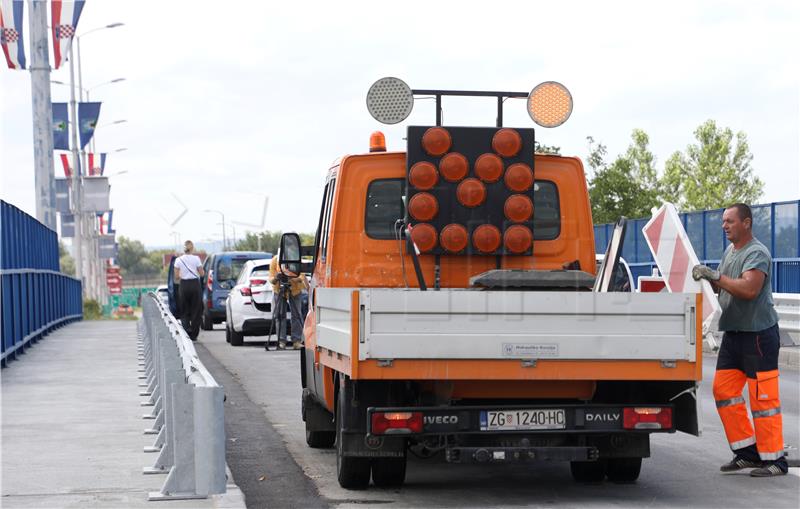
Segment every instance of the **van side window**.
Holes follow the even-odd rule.
[[[533,228],[534,240],[555,240],[560,234],[560,209],[558,192],[557,187],[554,182],[545,180],[537,180],[534,185],[534,213]]]
[[[321,243],[324,220],[327,202],[327,195],[329,187],[329,184],[326,184],[323,193],[323,198],[321,206],[317,229],[315,234],[314,247],[315,249],[313,262],[315,267],[317,261],[320,257]]]
[[[395,227],[397,219],[403,219],[405,214],[403,200],[405,179],[379,179],[370,182],[367,191],[365,218],[365,232],[369,238],[384,240],[392,240],[396,238]]]
[[[327,249],[331,218],[332,214],[333,202],[336,179],[330,180],[325,198],[325,208],[323,217],[321,245],[320,250],[321,248],[320,258],[324,261],[327,256]]]

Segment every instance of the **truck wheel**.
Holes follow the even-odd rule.
[[[208,314],[207,311],[203,311],[201,319],[201,329],[206,331],[214,329],[213,328],[213,322],[211,318]]]
[[[369,484],[371,468],[369,458],[365,458],[344,456],[343,431],[342,417],[344,401],[344,388],[341,388],[339,396],[339,403],[336,410],[336,447],[337,469],[337,476],[340,486],[346,489],[357,490],[362,490],[367,488]]]
[[[376,458],[372,460],[372,480],[376,486],[384,488],[399,487],[404,483],[406,472],[407,457],[406,459],[407,450],[404,450],[402,458]]]
[[[633,483],[638,479],[641,470],[642,458],[612,458],[608,460],[607,475],[609,480],[616,483]]]
[[[241,333],[234,330],[236,329],[230,328],[230,344],[233,346],[243,346],[243,339],[244,335]]]
[[[570,464],[571,473],[575,481],[590,483],[597,483],[602,482],[606,474],[606,463],[602,460],[596,461],[572,461]]]

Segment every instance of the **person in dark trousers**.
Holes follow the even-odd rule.
[[[723,214],[723,229],[730,244],[724,253],[717,271],[703,265],[694,266],[692,273],[694,280],[707,279],[719,292],[719,300],[722,310],[718,328],[724,333],[718,357],[713,387],[715,401],[729,444],[735,455],[731,461],[721,466],[721,472],[732,472],[752,468],[750,475],[754,477],[768,477],[784,475],[788,472],[788,464],[784,455],[779,387],[778,355],[780,346],[777,314],[774,308],[771,287],[772,260],[768,249],[752,235],[752,213],[749,205],[738,203],[727,208]],[[752,425],[742,391],[746,382],[748,386]]]
[[[297,350],[303,347],[303,329],[304,317],[301,308],[301,292],[308,288],[308,282],[303,274],[295,274],[283,266],[281,272],[287,276],[287,281],[290,286],[286,291],[287,295],[282,295],[281,287],[278,275],[279,271],[278,267],[279,253],[271,259],[269,270],[270,278],[269,280],[273,287],[273,309],[277,308],[279,299],[287,300],[291,314],[291,331],[292,347]],[[285,349],[287,345],[287,321],[285,315],[278,317],[278,349]]]
[[[180,280],[180,310],[182,326],[192,340],[196,340],[199,333],[202,310],[202,296],[201,277],[205,274],[199,257],[193,254],[194,248],[192,241],[188,240],[184,244],[184,254],[177,258],[174,265],[176,278]]]

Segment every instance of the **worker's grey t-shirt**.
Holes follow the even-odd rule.
[[[722,312],[719,322],[719,331],[759,331],[767,329],[778,323],[778,317],[773,304],[771,285],[771,275],[772,263],[770,254],[767,248],[754,238],[740,249],[735,250],[732,244],[728,246],[723,255],[719,268],[721,273],[733,279],[738,279],[746,271],[756,269],[764,273],[766,277],[760,292],[754,300],[746,300],[734,297],[725,290],[720,290],[719,297]]]

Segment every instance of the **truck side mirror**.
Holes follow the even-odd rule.
[[[281,236],[280,246],[279,265],[281,271],[285,265],[292,273],[299,274],[301,270],[301,247],[300,238],[297,233],[286,233]]]

